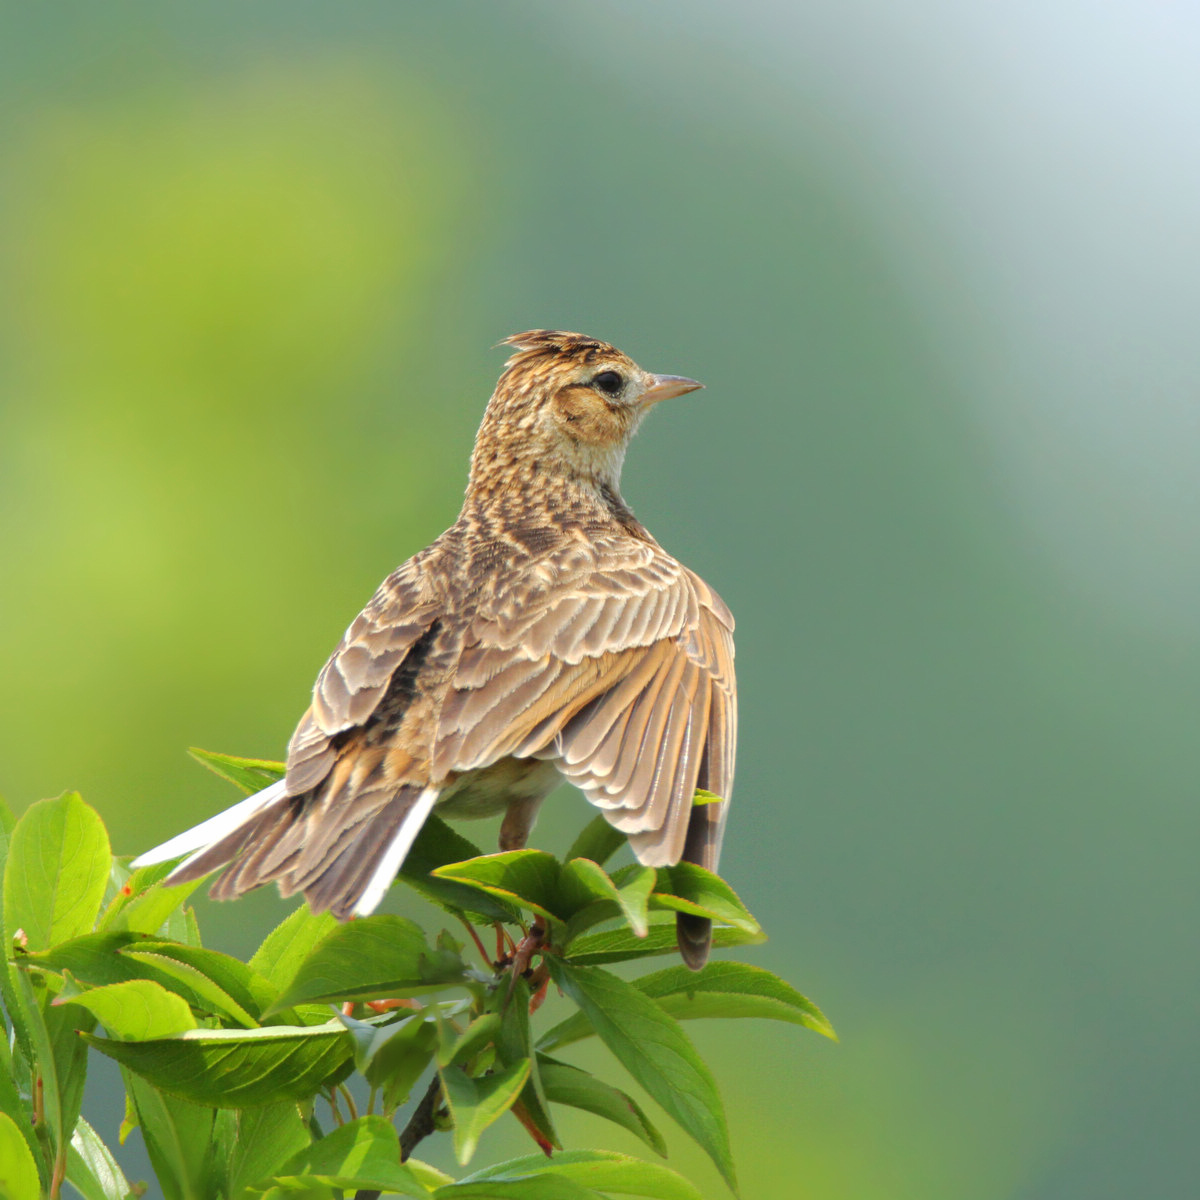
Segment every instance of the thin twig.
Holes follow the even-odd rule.
[[[400,1135],[401,1161],[406,1161],[411,1155],[416,1146],[425,1138],[436,1132],[436,1115],[442,1100],[440,1075],[435,1071],[425,1094],[417,1106]]]
[[[488,955],[486,949],[473,926],[464,915],[458,914],[461,922],[465,927],[473,940],[485,964],[489,969],[493,969],[493,964]]]

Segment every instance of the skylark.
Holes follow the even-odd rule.
[[[628,443],[651,406],[702,386],[689,378],[647,373],[610,344],[574,333],[536,330],[506,339],[514,349],[488,405],[475,442],[465,503],[454,526],[392,573],[351,625],[316,680],[312,702],[289,743],[286,778],[138,858],[137,866],[189,855],[168,877],[175,884],[224,868],[212,895],[229,899],[273,880],[284,896],[303,891],[311,908],[343,919],[372,912],[390,885],[428,814],[473,818],[503,812],[500,848],[523,848],[545,795],[563,778],[575,784],[627,838],[640,863],[657,867],[685,861],[716,869],[734,773],[736,708],[731,614],[713,589],[662,549],[622,499],[618,482]],[[679,913],[676,925],[682,958],[694,969],[705,964],[712,938],[708,919]],[[697,786],[726,798],[722,803],[692,804]]]

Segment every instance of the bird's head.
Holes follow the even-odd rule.
[[[661,400],[702,387],[690,378],[648,373],[610,344],[577,333],[537,330],[511,336],[501,344],[515,347],[490,401],[476,440],[471,469],[471,488],[493,487],[527,479],[530,475],[555,476],[589,482],[616,491],[626,447],[647,411]]]

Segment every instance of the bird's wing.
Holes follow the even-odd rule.
[[[314,686],[312,704],[302,718],[289,744],[285,782],[288,795],[299,795],[314,788],[328,774],[335,761],[334,737],[365,722],[382,700],[396,671],[416,642],[428,631],[439,613],[437,598],[429,592],[429,580],[435,573],[427,569],[428,550],[400,566],[383,584],[349,628],[321,671]]]
[[[696,782],[727,798],[732,784],[735,730],[732,617],[715,592],[655,545],[639,543],[632,552],[627,541],[607,554],[603,546],[578,546],[526,573],[527,584],[481,607],[466,637],[458,666],[442,704],[434,750],[434,774],[480,768],[509,755],[550,759],[627,835],[640,860],[652,866],[677,862],[683,853]]]

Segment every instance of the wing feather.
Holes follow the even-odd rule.
[[[722,825],[726,804],[692,807],[698,779],[727,798],[732,788],[734,717],[732,618],[713,590],[655,546],[640,546],[632,558],[625,542],[620,560],[602,553],[535,574],[539,584],[523,595],[509,594],[476,614],[441,706],[433,754],[434,776],[484,767],[508,755],[548,759],[624,832],[641,860],[656,865],[677,862],[687,851],[694,813],[705,812],[703,825]],[[697,852],[712,866],[720,840],[696,837]]]
[[[428,632],[439,612],[436,598],[428,591],[428,580],[438,577],[432,561],[440,551],[437,543],[405,563],[382,584],[364,610],[355,619],[316,679],[312,702],[289,742],[285,783],[289,795],[301,795],[315,788],[328,774],[336,761],[335,736],[366,722],[382,700],[395,673],[413,646]]]

